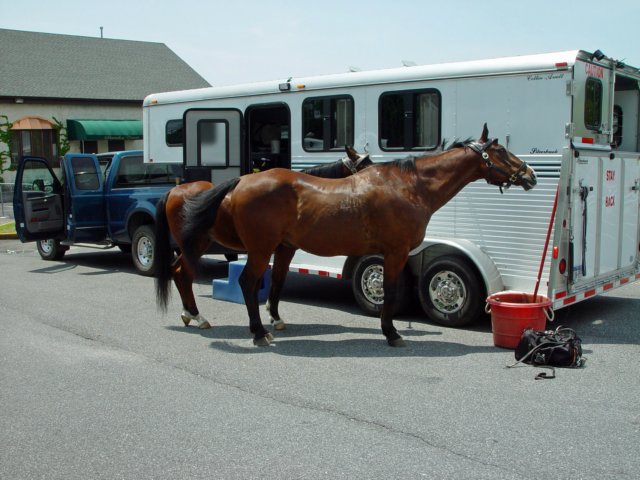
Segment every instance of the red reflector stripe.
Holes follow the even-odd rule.
[[[629,278],[624,278],[620,279],[620,284],[623,285],[629,282]]]
[[[575,302],[576,298],[575,296],[570,296],[572,297],[569,297],[564,300],[563,301],[563,305],[567,305]]]
[[[567,294],[567,292],[563,292],[565,291],[561,292],[556,293],[556,294],[555,298],[558,299],[564,298]]]
[[[566,62],[557,62],[555,65],[556,68],[560,69],[564,69],[568,68],[568,63]]]
[[[581,139],[582,143],[589,144],[594,144],[594,139],[592,138],[586,137],[582,137]]]
[[[613,283],[608,283],[603,286],[603,290],[605,291],[613,288]]]
[[[591,289],[591,290],[586,291],[584,295],[585,298],[588,298],[592,296],[596,295],[596,291],[595,289]]]

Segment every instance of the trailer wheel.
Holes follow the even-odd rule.
[[[430,320],[442,325],[452,327],[458,327],[470,324],[482,313],[481,281],[475,271],[463,258],[455,256],[443,256],[436,258],[426,266],[420,278],[418,287],[421,306]]]
[[[45,240],[40,240],[36,242],[37,248],[39,254],[43,260],[51,261],[56,260],[61,260],[64,256],[69,247],[63,246],[61,245],[59,240],[53,239],[47,239]]]
[[[131,252],[134,265],[139,274],[146,276],[153,276],[155,272],[155,260],[154,256],[155,244],[155,233],[153,229],[150,225],[142,225],[136,229],[132,239]]]
[[[354,268],[352,278],[352,290],[356,301],[360,307],[367,315],[374,316],[380,316],[384,300],[383,281],[383,257],[378,255],[360,257],[357,262]],[[410,275],[405,269],[400,276],[398,286],[398,301],[393,315],[400,313],[408,304],[410,300],[411,290],[411,280]]]

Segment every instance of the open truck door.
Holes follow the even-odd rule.
[[[236,109],[190,109],[185,112],[183,120],[185,136],[183,154],[184,175],[186,181],[206,180],[217,184],[229,179],[237,177],[246,172],[242,165],[242,148],[243,142],[242,113]]]
[[[62,163],[62,173],[59,179],[44,158],[34,157],[26,157],[19,163],[16,175],[14,194],[14,215],[16,222],[16,232],[22,242],[37,241],[38,250],[43,259],[50,260],[61,259],[68,247],[60,243],[70,244],[85,241],[99,241],[106,237],[107,229],[103,189],[104,181],[96,155],[67,154]]]
[[[24,157],[17,167],[13,203],[16,231],[20,240],[24,242],[55,238],[59,240],[65,238],[64,221],[64,192],[62,184],[44,158],[36,157]]]

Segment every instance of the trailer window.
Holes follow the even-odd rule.
[[[224,167],[228,166],[227,144],[228,144],[228,124],[226,121],[214,120],[202,120],[197,123],[198,145],[198,165],[202,166],[217,167]]]
[[[441,96],[437,90],[430,89],[428,90],[392,92],[382,94],[379,103],[379,143],[382,150],[422,150],[435,149],[439,145],[440,135]]]
[[[183,146],[183,132],[184,132],[182,119],[176,119],[174,120],[170,120],[166,123],[165,134],[166,144],[171,147],[174,146]]]
[[[354,102],[351,96],[335,96],[304,99],[302,107],[303,148],[307,151],[327,151],[344,148],[345,145],[352,145],[354,137]]]
[[[584,117],[585,127],[591,130],[599,130],[602,122],[602,110],[603,88],[602,83],[599,79],[593,78],[588,78],[586,82],[586,89],[585,100]]]

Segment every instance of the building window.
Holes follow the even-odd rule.
[[[98,142],[95,140],[85,140],[80,142],[81,152],[81,153],[90,154],[97,154],[98,152]]]
[[[115,139],[117,140],[108,140],[108,151],[111,152],[124,151],[125,149],[125,140],[119,139]]]
[[[46,130],[11,130],[11,137],[12,166],[16,166],[19,159],[24,156],[36,156],[45,158],[51,166],[58,166],[57,151],[57,135],[55,130],[48,129]]]
[[[345,145],[353,145],[354,137],[354,102],[351,96],[335,96],[333,97],[324,97],[312,98],[304,100],[302,107],[303,147],[306,151],[327,151],[344,148]]]
[[[430,89],[426,90],[391,92],[381,95],[379,103],[379,143],[382,150],[424,150],[435,149],[439,145],[440,137],[441,99],[440,93],[436,90]]]
[[[586,82],[586,87],[584,115],[585,128],[598,131],[601,127],[602,119],[602,107],[603,91],[602,82],[598,79],[592,78],[588,78]]]

